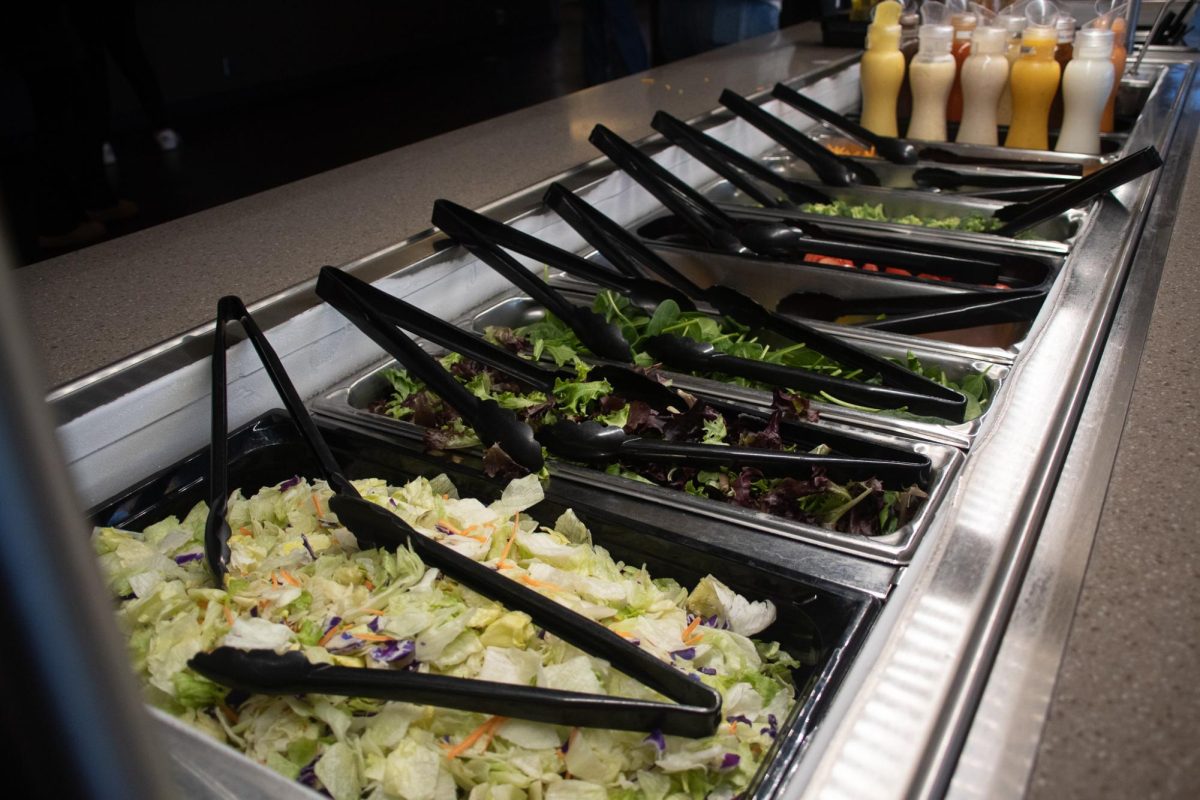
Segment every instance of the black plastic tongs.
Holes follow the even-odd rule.
[[[881,182],[877,174],[866,165],[837,154],[799,130],[736,93],[725,89],[718,100],[727,108],[807,163],[813,170],[821,182],[829,186],[845,187],[857,184],[880,186]]]
[[[1007,205],[995,211],[993,216],[1006,224],[995,233],[1006,236],[1012,236],[1045,220],[1065,212],[1162,166],[1163,162],[1159,153],[1153,146],[1147,146],[1104,167],[1070,184],[1047,192],[1039,198],[1026,202]]]
[[[774,385],[830,394],[847,401],[891,409],[905,408],[913,412],[962,421],[966,408],[965,396],[904,368],[795,321],[771,313],[749,298],[724,286],[701,290],[598,212],[562,188],[548,192],[547,199],[590,243],[617,264],[628,265],[630,257],[645,265],[679,291],[713,304],[719,311],[753,327],[763,329],[794,342],[798,342],[841,363],[881,377],[883,386],[818,374],[814,372],[727,355],[693,339],[666,334],[649,337],[645,351],[668,366],[690,371],[726,373]],[[494,224],[477,213],[441,199],[435,203],[433,223],[559,316],[558,307],[568,312],[568,317],[558,316],[587,344],[584,334],[608,344],[607,337],[598,337],[594,327],[614,330],[624,347],[623,353],[614,347],[607,353],[591,352],[601,357],[630,363],[633,354],[618,328],[590,311],[584,316],[558,292],[519,264],[481,230]],[[581,218],[590,220],[590,225],[577,224]],[[607,235],[597,235],[597,230],[607,230]]]
[[[782,192],[787,198],[789,207],[802,203],[829,203],[831,198],[814,188],[779,174],[724,143],[663,111],[657,111],[651,123],[652,128],[662,134],[667,140],[683,149],[756,202],[768,208],[785,207],[779,197],[763,190],[756,181],[762,182]]]
[[[994,261],[902,249],[854,241],[823,238],[825,231],[816,225],[801,220],[777,221],[767,220],[737,221],[721,208],[679,179],[651,158],[607,128],[597,124],[588,140],[665,206],[704,242],[717,251],[741,255],[755,254],[767,257],[797,257],[813,254],[849,259],[862,263],[870,262],[945,276],[953,280],[990,286],[998,280],[1000,265]]]
[[[907,165],[917,164],[919,156],[918,148],[912,143],[899,138],[880,136],[812,99],[781,83],[776,83],[771,94],[777,99],[801,111],[836,127],[853,138],[874,148],[879,156],[893,163]]]
[[[566,459],[585,461],[650,461],[758,468],[766,474],[792,475],[796,470],[820,466],[832,476],[860,478],[871,477],[900,483],[925,480],[928,468],[927,459],[854,454],[857,444],[829,429],[818,431],[804,423],[785,421],[786,434],[810,444],[827,443],[848,455],[822,455],[649,439],[624,433],[623,429],[594,422],[563,421],[540,427],[535,435],[553,454]],[[481,339],[406,302],[334,268],[323,267],[318,279],[317,294],[344,314],[408,368],[423,360],[423,369],[442,369],[427,353],[413,354],[397,347],[393,340],[407,338],[395,329],[402,328],[520,380],[550,396],[557,378],[574,378],[573,372],[538,365]],[[593,366],[588,378],[608,380],[615,394],[629,400],[640,400],[661,411],[687,412],[689,404],[685,398],[650,377],[619,365],[602,364]],[[462,389],[442,398],[453,406],[468,392]],[[365,303],[375,314],[367,319],[360,310]],[[702,401],[718,410],[731,411],[718,402]]]
[[[224,297],[219,304],[213,357],[211,502],[205,541],[206,556],[218,583],[222,583],[228,557],[229,526],[225,520],[228,484],[225,370],[226,324],[240,320],[279,394],[334,492],[328,504],[340,522],[367,546],[394,548],[411,547],[426,563],[477,592],[530,615],[534,623],[647,685],[676,703],[623,698],[397,670],[356,668],[310,663],[301,652],[247,651],[224,646],[193,656],[188,665],[213,681],[249,692],[268,694],[320,693],[422,703],[553,724],[665,733],[693,737],[712,735],[720,721],[721,697],[717,692],[595,622],[420,533],[390,511],[362,498],[344,474],[303,405],[274,351],[237,297]]]

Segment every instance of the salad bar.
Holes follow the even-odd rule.
[[[167,435],[183,416],[212,428],[89,480],[93,544],[174,772],[190,796],[352,798],[929,797],[949,794],[964,743],[982,758],[973,719],[1004,630],[1050,506],[1078,489],[1057,483],[1069,451],[1088,442],[1077,426],[1138,265],[1139,237],[1181,185],[1162,165],[1195,129],[1192,61],[1158,57],[1116,88],[1117,125],[1094,154],[878,138],[857,126],[860,66],[854,55],[747,97],[714,89],[713,111],[685,122],[660,112],[651,139],[630,143],[600,123],[589,134],[602,157],[477,211],[440,199],[430,211],[435,230],[335,269],[247,311],[235,298],[222,299],[215,327],[165,346],[137,365],[145,380],[111,373],[57,393],[62,409],[86,394],[112,396],[63,424],[66,438],[140,416],[138,431],[110,445],[127,453]],[[242,323],[245,340],[226,339],[230,322]]]

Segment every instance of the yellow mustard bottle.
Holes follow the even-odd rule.
[[[901,29],[899,22],[902,6],[894,0],[885,0],[875,7],[874,19],[867,32],[866,49],[861,62],[862,111],[861,124],[876,135],[898,137],[897,102],[905,74],[905,59],[899,48]]]
[[[1060,82],[1061,66],[1054,58],[1058,38],[1056,28],[1057,8],[1050,2],[1034,2],[1026,10],[1028,24],[1022,35],[1022,53],[1012,68],[1010,79],[1012,99],[1012,119],[1005,142],[1005,147],[1049,150],[1049,122],[1050,110]]]

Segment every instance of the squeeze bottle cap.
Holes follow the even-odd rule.
[[[1096,58],[1106,60],[1111,58],[1114,42],[1114,35],[1112,31],[1099,28],[1085,27],[1076,33],[1074,43],[1073,58]]]
[[[1027,21],[1027,27],[1054,28],[1058,14],[1058,7],[1049,0],[1032,0],[1025,9],[1025,14]]]
[[[1025,14],[1026,0],[1022,0],[1005,8],[998,18],[998,24],[1005,28],[1010,38],[1017,38],[1026,27],[1027,21]]]
[[[950,53],[954,36],[954,29],[951,25],[929,24],[923,24],[919,29],[919,47],[918,54],[938,55]]]
[[[899,23],[902,6],[895,0],[885,0],[874,7],[873,20],[867,30],[866,48],[870,50],[893,50],[898,49],[901,30]]]
[[[1007,32],[1002,28],[990,26],[976,28],[972,35],[971,54],[996,55],[1004,54],[1007,46]]]
[[[1055,25],[1057,33],[1057,39],[1060,44],[1073,42],[1076,28],[1076,21],[1074,17],[1065,14],[1059,16],[1056,21]]]
[[[931,2],[926,2],[921,9],[921,18],[924,25],[949,25],[950,11],[948,7],[943,3],[936,0],[931,0]]]

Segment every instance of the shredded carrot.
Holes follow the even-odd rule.
[[[638,638],[633,634],[628,632],[622,631],[612,631],[622,637],[628,639],[633,639]]]
[[[689,643],[688,641],[692,636],[701,621],[701,617],[697,615],[693,619],[682,632],[680,638],[685,644]]]
[[[364,578],[364,586],[370,591],[372,591],[376,588],[372,581],[368,578]]]
[[[240,533],[245,536],[253,536],[252,531],[247,527],[244,526],[239,528]]]
[[[483,736],[490,734],[494,735],[494,729],[507,719],[503,717],[493,716],[471,732],[458,744],[446,750],[446,757],[450,759],[457,758],[469,749]],[[487,743],[490,744],[492,738],[488,737]]]
[[[486,751],[489,748],[499,728],[508,719],[505,717],[497,716],[492,718],[493,722],[486,735],[482,750]]]
[[[354,633],[350,634],[355,638],[365,641],[378,642],[383,642],[392,641],[394,638],[383,634],[367,633]]]
[[[506,562],[511,548],[515,540],[515,537],[519,529],[519,512],[517,512],[514,518],[513,531],[503,549],[498,562],[502,565]]]
[[[238,722],[239,716],[235,710],[223,701],[219,703],[218,707],[221,712],[226,718],[230,724],[235,724]]]
[[[300,583],[297,578],[296,578],[285,569],[281,568],[280,572],[282,580],[294,587],[300,587]]]
[[[563,591],[562,587],[560,587],[552,583],[537,580],[527,575],[518,576],[519,581],[533,588],[544,588],[553,591]]]
[[[337,634],[341,631],[344,626],[342,625],[336,625],[326,632],[318,642],[318,646],[324,646]]]
[[[320,501],[315,491],[311,496],[312,502],[316,511],[317,517],[323,517],[324,515]]]
[[[234,625],[235,621],[235,617],[228,605],[223,606],[225,617],[230,627]]]
[[[729,729],[730,733],[736,734],[737,730],[737,723],[738,722],[734,721],[729,723]]]
[[[279,581],[274,571],[271,575],[271,583],[272,587],[279,587]]]
[[[365,608],[361,610],[366,613],[372,614],[378,616],[384,616],[387,612],[382,610],[371,608]]]

